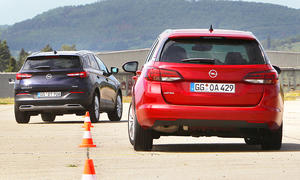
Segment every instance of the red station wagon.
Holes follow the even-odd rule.
[[[138,62],[134,61],[128,62],[122,66],[125,71],[135,73],[136,82],[133,88],[132,104],[130,104],[128,126],[129,139],[135,150],[151,150],[153,141],[161,136],[189,136],[198,137],[203,136],[236,137],[243,138],[248,145],[260,145],[265,150],[277,150],[281,148],[282,140],[283,95],[278,78],[280,67],[272,66],[261,45],[255,36],[250,32],[227,30],[215,30],[211,29],[191,29],[165,30],[155,41],[141,70],[138,70]]]

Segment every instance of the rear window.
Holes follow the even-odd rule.
[[[167,41],[163,49],[162,53],[160,57],[160,61],[166,62],[187,63],[212,64],[221,65],[242,65],[261,64],[265,64],[265,61],[258,43],[254,40],[240,40],[236,39],[214,38],[204,38],[197,39],[183,39],[171,40]]]
[[[24,70],[43,69],[66,69],[79,68],[80,66],[80,61],[78,56],[45,56],[41,57],[35,57],[27,59],[25,63],[23,68]]]

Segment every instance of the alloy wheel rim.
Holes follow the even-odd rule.
[[[121,117],[122,111],[122,104],[120,95],[118,95],[117,100],[117,113],[118,117]]]
[[[131,104],[129,111],[128,127],[129,129],[129,136],[132,141],[134,140],[134,135],[135,127],[134,129],[135,124],[134,115],[132,106]]]
[[[94,106],[95,110],[95,115],[96,119],[99,119],[99,103],[98,96],[95,96]]]

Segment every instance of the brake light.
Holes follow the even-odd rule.
[[[82,72],[70,73],[67,74],[68,77],[77,77],[84,78],[88,76],[88,73],[85,71]]]
[[[29,95],[29,93],[17,93],[19,94],[15,94],[18,95]]]
[[[30,74],[17,73],[16,75],[16,79],[19,80],[31,78],[33,76]]]
[[[72,91],[69,93],[74,94],[81,94],[85,92],[78,92]]]
[[[270,71],[255,72],[249,73],[249,74],[245,76],[244,81],[249,82],[247,83],[262,84],[276,84],[278,81],[278,76],[277,72],[273,70],[268,70]]]
[[[145,78],[150,81],[166,81],[164,82],[177,81],[183,79],[181,75],[176,71],[172,70],[162,69],[151,67],[149,68],[148,69]]]

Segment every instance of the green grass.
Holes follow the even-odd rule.
[[[295,90],[297,91],[291,91],[287,93],[284,94],[284,100],[288,101],[292,100],[296,100],[299,96],[300,98],[300,90]]]
[[[66,165],[66,167],[78,167],[78,165],[73,164],[70,164]]]
[[[3,105],[14,104],[14,98],[0,98],[0,105]]]

